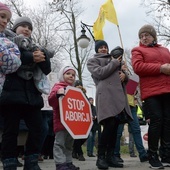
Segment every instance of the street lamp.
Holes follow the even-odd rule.
[[[86,32],[85,28],[88,30],[94,41],[95,41],[95,39],[92,33],[89,28],[90,27],[94,27],[90,25],[88,25],[86,24],[81,21],[81,23],[82,31],[81,29],[82,35],[77,39],[78,45],[82,48],[87,48],[89,44],[90,40],[90,38],[86,36],[85,32]]]

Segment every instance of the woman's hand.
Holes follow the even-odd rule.
[[[39,50],[35,51],[33,53],[34,62],[37,63],[45,61],[45,56],[43,52]]]
[[[121,71],[119,71],[119,76],[122,83],[125,79],[126,75]]]
[[[168,63],[161,65],[160,70],[160,72],[166,74],[166,75],[170,75],[170,64]]]
[[[111,56],[111,60],[118,60],[120,63],[122,60],[122,56],[117,57],[119,58],[113,58],[115,57]]]
[[[122,61],[122,56],[120,56],[116,59],[120,62]]]

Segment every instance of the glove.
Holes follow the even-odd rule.
[[[110,53],[115,59],[123,55],[124,51],[121,47],[118,46],[114,48]]]
[[[13,38],[13,42],[16,44],[17,44],[18,47],[28,51],[32,49],[32,43],[30,39],[21,34],[19,35],[18,35]]]

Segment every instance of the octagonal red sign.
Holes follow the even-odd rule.
[[[66,89],[65,96],[59,98],[60,113],[61,121],[64,126],[70,134],[74,139],[87,138],[90,132],[91,128],[93,124],[91,108],[91,106],[88,100],[84,94],[83,93],[81,89],[70,86],[69,85]]]

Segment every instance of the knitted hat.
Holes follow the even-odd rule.
[[[8,6],[0,2],[0,10],[8,10],[6,11],[10,12],[11,16],[12,14]]]
[[[103,45],[107,47],[108,51],[109,50],[108,45],[104,40],[96,40],[95,43],[95,52],[98,53],[98,49],[102,46],[103,46]]]
[[[157,37],[155,28],[151,25],[145,25],[141,27],[138,33],[139,39],[141,34],[146,32],[150,34],[154,39],[156,41],[157,41]]]
[[[89,97],[88,100],[95,100],[91,97]]]
[[[82,82],[80,80],[76,80],[74,84],[75,88],[77,86],[83,86]]]
[[[32,21],[31,22],[30,18],[24,16],[22,17],[17,18],[13,25],[12,31],[13,30],[15,32],[17,28],[18,27],[25,24],[30,26],[31,30],[33,30]]]
[[[74,68],[70,66],[65,66],[61,68],[59,72],[59,81],[64,82],[64,80],[63,76],[67,71],[71,70],[75,71],[76,74],[76,72],[75,68]]]

